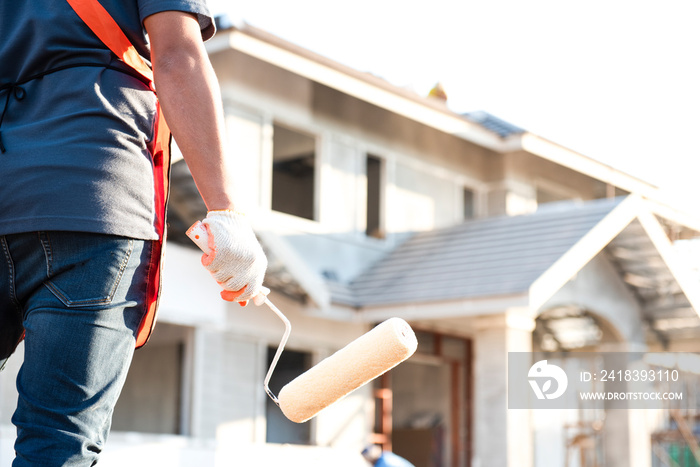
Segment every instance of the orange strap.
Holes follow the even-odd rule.
[[[153,89],[153,72],[136,50],[118,25],[111,16],[97,0],[67,0],[71,6],[78,15],[107,47],[127,64],[149,80]]]
[[[170,149],[171,134],[158,102],[154,130],[154,143],[152,151],[155,191],[155,227],[160,239],[152,243],[152,249],[146,286],[147,292],[147,310],[136,334],[136,348],[142,347],[147,342],[155,325],[162,278],[162,258],[166,227],[165,221],[169,189]],[[155,92],[152,71],[111,16],[97,0],[66,0],[82,20],[105,45],[128,65],[144,77],[149,83],[151,90]]]

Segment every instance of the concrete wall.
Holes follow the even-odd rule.
[[[538,203],[567,200],[588,200],[606,197],[606,185],[590,177],[523,151],[518,151],[492,157],[488,164],[486,196],[487,215],[516,215],[536,211]]]
[[[605,196],[605,186],[588,177],[524,152],[499,154],[392,113],[239,52],[228,50],[213,54],[212,61],[222,86],[233,156],[240,171],[235,181],[241,208],[269,210],[270,204],[272,131],[275,123],[317,136],[315,221],[305,223],[280,217],[277,221],[280,228],[291,227],[295,232],[291,241],[317,273],[329,272],[342,281],[349,281],[404,239],[408,233],[447,226],[463,221],[464,206],[463,189],[468,188],[475,193],[476,217],[531,212],[537,209],[538,192],[565,199],[590,199]],[[366,237],[366,189],[365,160],[368,153],[383,159],[385,175],[384,240]],[[312,234],[312,242],[297,237]]]
[[[639,303],[621,279],[617,271],[604,252],[600,252],[542,307],[542,311],[559,306],[575,305],[595,315],[608,332],[606,339],[592,351],[613,352],[645,351],[645,332]],[[603,434],[603,440],[606,465],[643,467],[651,465],[650,444],[651,434],[657,426],[657,421],[642,410],[613,410],[605,412]],[[537,466],[564,465],[566,434],[563,427],[565,423],[572,424],[582,420],[580,414],[573,411],[562,411],[556,415],[544,410],[535,412],[535,457]]]
[[[271,185],[270,165],[273,126],[277,124],[317,136],[317,179],[316,221],[302,222],[281,216],[277,219],[279,230],[289,228],[301,235],[313,234],[313,248],[308,248],[305,240],[294,237],[292,241],[317,272],[332,271],[343,281],[350,280],[401,241],[407,233],[450,225],[463,220],[463,190],[465,186],[476,193],[478,214],[484,211],[482,195],[488,160],[494,153],[455,137],[434,130],[283,70],[238,52],[225,51],[211,57],[222,86],[233,156],[241,170],[235,181],[243,209],[269,209]],[[385,193],[383,226],[387,239],[366,238],[366,159],[368,153],[384,160]]]
[[[476,324],[477,330],[474,340],[474,419],[473,423],[474,435],[474,446],[473,467],[501,466],[506,467],[532,467],[534,459],[531,410],[508,410],[507,368],[508,352],[530,352],[532,348],[532,333],[535,321],[528,317],[529,311],[523,309],[505,310],[503,314],[479,317]]]
[[[645,334],[641,312],[638,301],[634,296],[604,252],[601,252],[579,271],[575,277],[565,285],[541,307],[541,312],[557,306],[576,305],[603,319],[613,327],[617,335],[617,341],[623,345],[612,346],[606,350],[611,351],[644,351]]]
[[[404,233],[443,227],[462,221],[464,212],[462,190],[465,186],[476,193],[476,216],[527,213],[537,209],[538,193],[548,199],[593,199],[605,196],[605,185],[581,174],[525,152],[498,154],[448,134],[442,133],[239,52],[229,50],[213,54],[212,60],[222,85],[235,157],[242,169],[240,179],[235,182],[241,189],[241,205],[269,209],[269,173],[272,123],[276,122],[318,136],[318,223],[322,229],[334,233],[335,248],[350,248],[352,256],[360,258],[356,267],[350,266],[348,270],[361,270],[376,259],[376,255],[364,256],[360,249],[389,249],[402,239]],[[365,238],[366,186],[364,159],[368,152],[385,160],[386,181],[385,242]]]
[[[606,185],[603,183],[569,168],[564,167],[547,160],[523,151],[504,154],[504,165],[505,177],[525,181],[537,188],[560,194],[568,198],[586,200],[601,198],[606,196]]]

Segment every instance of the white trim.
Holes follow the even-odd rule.
[[[476,332],[497,329],[508,329],[519,330],[527,332],[532,332],[536,326],[536,314],[528,306],[516,306],[502,310],[502,313],[489,315],[481,315],[475,320],[473,325]]]
[[[193,331],[193,344],[192,348],[193,358],[192,369],[193,367],[192,377],[191,400],[191,413],[189,434],[191,437],[198,438],[202,437],[202,386],[204,379],[204,372],[206,355],[204,355],[204,350],[205,330],[200,327],[195,327]]]
[[[537,310],[562,287],[587,263],[617,236],[637,215],[641,201],[639,197],[631,195],[616,207],[602,220],[590,230],[572,247],[535,280],[529,289],[530,303],[533,309]]]
[[[266,114],[262,116],[261,135],[261,151],[259,165],[259,181],[259,198],[260,202],[259,207],[271,213],[272,199],[273,160],[274,159],[273,152],[274,120],[270,114]]]
[[[384,166],[386,160],[363,149],[361,143],[354,146],[357,151],[356,184],[357,191],[355,217],[357,235],[364,241],[370,241],[374,240],[383,242],[386,233],[382,205],[386,196],[384,191],[386,188],[383,178],[385,174]],[[368,162],[370,157],[380,160],[379,178],[380,191],[378,203],[379,217],[379,228],[382,233],[382,238],[367,236],[370,198],[369,193],[370,186],[369,181],[369,166]]]
[[[682,211],[663,203],[653,200],[648,202],[651,212],[667,220],[700,233],[700,218],[687,212]]]
[[[583,174],[607,183],[614,185],[632,193],[652,199],[659,199],[659,189],[652,185],[581,154],[577,152],[559,145],[539,136],[530,133],[526,133],[519,136],[522,149],[530,153]]]
[[[193,398],[195,375],[195,328],[188,325],[185,329],[184,351],[182,356],[180,385],[181,389],[180,411],[179,430],[181,435],[188,436],[192,434],[193,405],[194,397]]]
[[[256,37],[241,29],[221,32],[207,44],[207,50],[211,54],[233,49],[251,56],[379,107],[430,127],[500,153],[505,153],[523,150],[604,182],[617,186],[627,191],[653,199],[659,199],[659,188],[574,151],[531,133],[516,135],[503,139],[479,125],[447,109],[441,110],[421,102],[418,96],[413,99],[391,90],[392,85],[379,86],[366,79],[349,74],[326,63],[299,54]]]
[[[357,312],[358,319],[362,322],[370,323],[382,321],[395,316],[399,316],[406,320],[440,319],[445,318],[497,314],[509,309],[529,306],[527,294],[515,294],[517,295],[500,296],[459,300],[453,300],[441,302],[436,301],[425,303],[413,303],[400,305],[372,306],[362,308]]]
[[[506,314],[506,325],[508,329],[513,329],[528,332],[533,332],[536,326],[536,321],[529,308],[517,308],[508,310]]]
[[[479,145],[494,150],[504,150],[504,141],[495,134],[474,123],[467,120],[456,114],[438,110],[379,87],[308,58],[304,57],[251,36],[240,30],[234,30],[229,32],[221,33],[207,43],[207,50],[211,54],[230,49],[234,49],[299,75],[395,113],[440,130],[446,133],[455,135]]]
[[[596,255],[604,248],[626,227],[635,219],[638,220],[672,275],[700,317],[700,288],[690,274],[688,269],[679,263],[677,255],[670,240],[650,209],[649,202],[631,194],[585,235],[530,286],[530,303],[533,309],[538,309]]]
[[[329,162],[330,150],[329,146],[330,144],[328,132],[324,131],[314,134],[314,173],[312,201],[313,206],[312,213],[313,220],[322,224],[324,223],[325,219],[323,219],[322,198],[321,193],[324,193],[324,185],[329,178],[330,165]]]
[[[689,269],[684,267],[678,262],[677,254],[664,230],[655,218],[651,212],[640,212],[638,216],[639,221],[665,263],[674,278],[678,283],[691,305],[700,317],[700,287],[698,287],[697,281],[690,276]]]

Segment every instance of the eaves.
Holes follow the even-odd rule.
[[[459,114],[450,110],[443,102],[420,96],[410,91],[394,85],[372,74],[359,71],[284,40],[267,32],[248,25],[232,28],[221,31],[206,44],[208,53],[215,54],[235,50],[276,66],[432,128],[465,140],[498,153],[515,153],[523,151],[535,155],[631,193],[637,194],[649,199],[659,200],[657,187],[584,155],[529,132],[510,135],[504,138]]]

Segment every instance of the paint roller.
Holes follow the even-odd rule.
[[[298,423],[306,422],[324,409],[408,359],[417,350],[417,340],[413,331],[406,321],[400,318],[390,318],[328,357],[290,382],[281,389],[277,398],[269,388],[269,381],[291,332],[291,324],[281,311],[266,297],[270,289],[266,289],[254,299],[256,305],[266,304],[285,324],[285,331],[264,381],[265,391],[278,406],[289,420]],[[188,237],[205,253],[209,253],[207,238],[207,232],[202,223],[198,221],[187,232]]]

